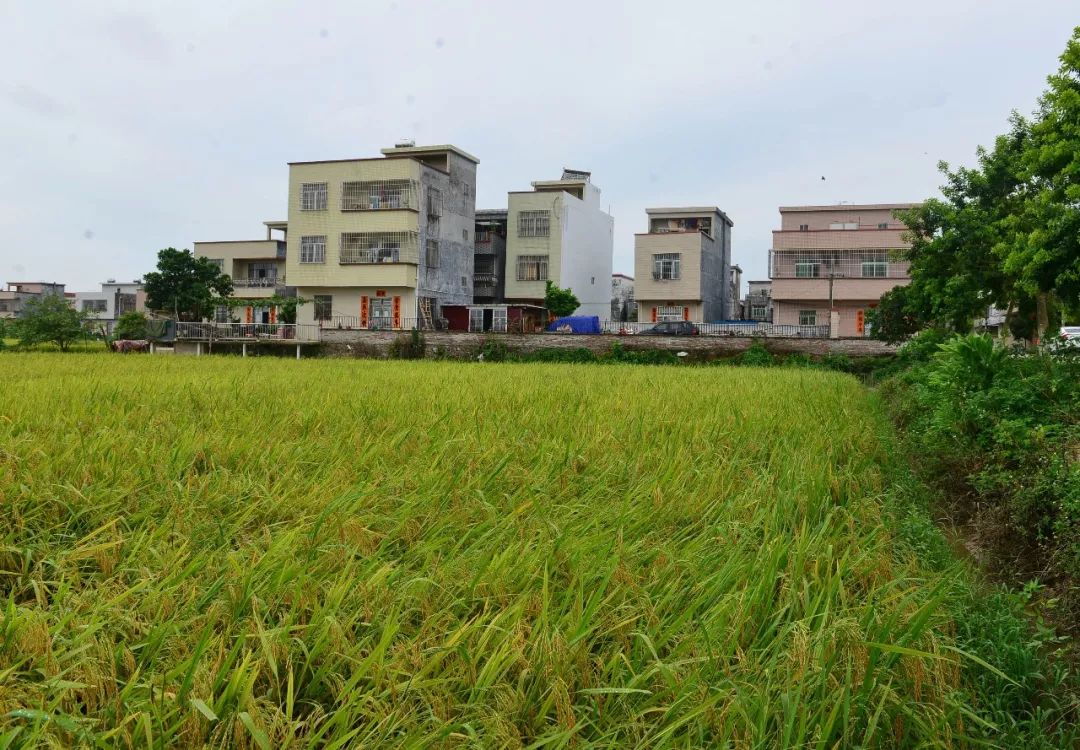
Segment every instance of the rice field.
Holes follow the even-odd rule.
[[[716,747],[891,747],[961,745],[972,712],[957,692],[960,665],[936,580],[897,552],[883,521],[884,455],[877,414],[854,378],[806,370],[247,359],[7,353],[0,363],[0,747]]]

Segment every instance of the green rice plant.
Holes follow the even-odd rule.
[[[884,513],[886,444],[865,390],[851,377],[809,369],[619,368],[530,363],[495,368],[456,363],[6,354],[0,364],[0,745],[22,747],[114,746],[195,747],[953,747],[998,735],[960,684],[966,657],[956,647],[949,572],[929,570],[914,555],[898,555]]]

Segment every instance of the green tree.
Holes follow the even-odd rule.
[[[70,345],[86,336],[86,316],[73,308],[62,295],[48,294],[26,300],[23,306],[23,315],[19,322],[20,346],[31,346],[41,343],[55,343],[61,351],[67,351]]]
[[[550,313],[556,317],[563,317],[571,315],[580,305],[580,302],[570,289],[561,289],[550,281],[547,280],[545,290],[545,306]]]
[[[147,306],[151,309],[173,314],[179,320],[201,320],[211,312],[214,297],[229,297],[233,289],[231,279],[220,271],[218,267],[207,259],[194,256],[190,251],[167,248],[158,252],[157,270],[146,274],[143,281],[147,297]]]
[[[117,339],[138,340],[147,338],[147,331],[148,319],[144,312],[136,311],[130,311],[122,314],[118,319],[113,331],[113,337]]]
[[[912,288],[907,286],[898,286],[882,295],[878,306],[869,310],[866,316],[867,324],[873,337],[892,343],[902,342],[923,328],[924,323],[912,309],[911,300]]]

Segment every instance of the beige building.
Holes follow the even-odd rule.
[[[222,272],[232,279],[234,289],[231,297],[251,301],[250,305],[232,310],[230,314],[240,322],[251,323],[277,323],[277,310],[271,305],[264,304],[266,299],[274,297],[292,296],[292,290],[286,286],[286,250],[287,222],[266,221],[266,239],[229,241],[194,242],[194,254],[214,262]],[[221,307],[216,314],[217,321],[224,322],[229,321],[230,311]],[[275,237],[273,232],[280,232],[281,237]]]
[[[506,241],[506,268],[505,297],[508,302],[543,306],[547,281],[571,290],[579,300],[578,315],[594,315],[606,320],[610,315],[610,290],[613,248],[613,218],[601,206],[599,189],[591,183],[591,173],[564,168],[561,179],[531,182],[533,191],[511,192],[508,197],[508,235]]]
[[[22,316],[24,303],[29,300],[52,294],[61,296],[65,296],[65,284],[46,282],[9,282],[6,290],[0,290],[0,319],[14,319]]]
[[[647,208],[648,232],[635,235],[635,294],[639,322],[657,322],[677,320],[700,322],[718,322],[730,316],[730,297],[734,280],[731,269],[731,230],[733,223],[727,215],[717,207]]]
[[[286,277],[299,296],[312,301],[299,307],[298,322],[333,326],[394,328],[429,327],[438,319],[441,305],[460,305],[472,303],[476,168],[479,160],[453,145],[417,147],[409,143],[382,150],[383,157],[290,163],[288,229],[285,258]]]
[[[909,283],[908,263],[895,259],[896,252],[910,246],[902,237],[907,227],[893,216],[893,211],[911,208],[919,204],[882,204],[780,207],[781,229],[773,231],[773,246],[770,256],[771,293],[774,324],[830,326],[831,336],[867,336],[866,312],[876,306],[882,294],[896,286]]]

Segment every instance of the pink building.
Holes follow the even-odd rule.
[[[882,294],[896,286],[909,283],[908,262],[896,260],[896,251],[910,247],[902,238],[907,226],[893,217],[893,211],[915,207],[917,203],[780,207],[781,229],[773,231],[773,247],[770,254],[770,271],[774,324],[832,326],[831,335],[845,337],[869,335],[865,320],[866,312],[877,305]]]

